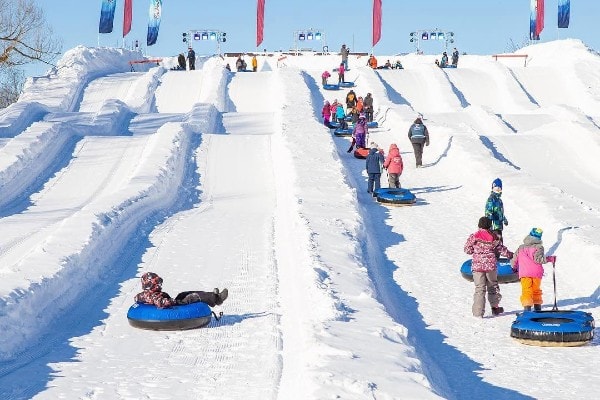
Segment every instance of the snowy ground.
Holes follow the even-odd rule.
[[[543,227],[546,253],[557,255],[556,273],[558,308],[587,311],[600,318],[600,168],[600,57],[578,41],[564,40],[521,49],[528,61],[463,55],[456,70],[436,68],[433,56],[402,56],[403,70],[370,70],[364,58],[351,58],[347,80],[355,81],[357,95],[373,94],[380,126],[369,137],[384,149],[397,142],[406,166],[400,182],[419,197],[414,207],[388,208],[367,195],[364,163],[346,152],[350,139],[334,137],[319,121],[323,100],[344,99],[346,91],[322,91],[320,74],[338,65],[338,56],[260,56],[258,73],[229,73],[222,67],[236,59],[199,59],[197,71],[170,71],[175,60],[165,60],[164,66],[145,65],[130,73],[129,61],[142,55],[117,49],[74,48],[49,75],[30,79],[19,102],[0,112],[0,397],[4,399],[337,399],[531,399],[597,398],[599,390],[598,336],[586,346],[571,348],[525,346],[509,337],[511,323],[520,309],[518,284],[501,285],[505,315],[477,320],[470,315],[473,285],[459,275],[465,239],[475,230],[493,179],[502,178],[507,219],[505,242],[513,251],[533,226]],[[216,310],[225,314],[206,328],[188,331],[158,332],[132,328],[125,317],[145,271],[161,274],[167,293],[228,287],[231,297]],[[424,154],[425,168],[417,169],[406,132],[418,112],[423,113],[432,139]],[[545,309],[554,303],[551,267],[543,280]]]

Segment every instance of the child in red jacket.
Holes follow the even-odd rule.
[[[401,188],[399,178],[403,171],[403,160],[401,156],[398,148],[396,144],[392,143],[389,148],[389,152],[384,162],[383,167],[387,170],[388,176],[388,182],[389,188]]]

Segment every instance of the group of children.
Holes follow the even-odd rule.
[[[485,206],[485,215],[479,219],[477,231],[469,236],[464,246],[464,252],[472,256],[472,272],[475,285],[475,291],[473,299],[472,312],[474,317],[483,317],[485,310],[485,299],[486,291],[493,315],[498,315],[504,312],[504,308],[500,306],[501,295],[498,282],[497,269],[497,262],[499,257],[504,257],[510,259],[512,270],[518,273],[521,285],[521,292],[520,301],[525,311],[540,311],[543,303],[542,296],[541,282],[544,272],[543,264],[550,262],[555,263],[556,256],[546,256],[542,240],[542,228],[533,227],[522,243],[513,254],[503,243],[502,233],[503,227],[508,225],[501,198],[502,188],[502,181],[498,178],[492,182],[492,189]]]

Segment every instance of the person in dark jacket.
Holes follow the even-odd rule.
[[[155,273],[151,272],[145,272],[141,278],[141,282],[143,291],[139,293],[134,297],[135,301],[139,303],[155,305],[158,308],[170,308],[174,306],[201,302],[205,303],[211,307],[222,304],[228,296],[228,289],[224,288],[221,292],[217,287],[212,292],[196,291],[188,291],[179,293],[176,298],[172,298],[168,293],[162,291],[162,287],[163,279]]]
[[[499,305],[502,298],[499,287],[497,275],[497,264],[498,254],[511,259],[513,255],[502,243],[500,239],[495,233],[490,230],[491,226],[491,221],[486,217],[480,217],[478,224],[478,231],[469,236],[464,246],[464,250],[466,254],[472,255],[472,273],[475,286],[472,309],[473,316],[479,318],[483,317],[485,310],[485,299],[486,291],[493,315],[498,315],[504,313],[504,308]]]
[[[183,53],[180,53],[178,56],[178,69],[181,70],[186,70],[186,59]]]
[[[485,204],[485,213],[484,215],[490,219],[492,224],[491,228],[502,240],[502,235],[503,227],[508,225],[508,221],[504,213],[503,202],[501,198],[502,190],[502,182],[500,178],[496,178],[492,183],[492,187],[491,192]]]
[[[366,97],[364,98],[363,103],[364,112],[366,116],[367,120],[367,122],[371,122],[373,121],[374,113],[373,98],[371,93],[367,93]]]
[[[408,133],[408,137],[410,140],[414,151],[416,162],[416,167],[418,168],[422,167],[422,158],[424,146],[429,146],[429,133],[427,127],[423,123],[421,116],[418,116],[413,123],[409,129]]]
[[[455,67],[457,67],[457,65],[459,58],[459,53],[457,49],[455,48],[453,49],[452,58],[452,65]]]
[[[380,188],[380,181],[382,170],[382,166],[385,160],[384,159],[383,150],[379,149],[377,143],[371,142],[368,156],[366,158],[366,171],[368,175],[368,187],[367,192],[372,193]]]
[[[193,49],[194,48],[189,47],[188,52],[187,59],[188,57],[189,69],[191,70],[195,70],[195,61],[196,57],[195,52]]]

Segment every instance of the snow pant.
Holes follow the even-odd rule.
[[[346,70],[348,70],[348,60],[346,59],[344,60],[342,60],[342,64],[344,64],[345,71]]]
[[[326,77],[322,77],[322,84],[324,87],[327,83],[327,79]]]
[[[323,124],[328,127],[331,127],[330,120],[330,116],[324,116]]]
[[[414,151],[416,162],[416,166],[422,166],[422,161],[423,149],[425,145],[424,143],[412,143],[412,146]]]
[[[344,74],[338,74],[338,83],[343,83],[345,82],[344,78]]]
[[[211,307],[214,307],[219,299],[218,295],[213,292],[195,291],[186,291],[178,294],[175,299],[178,304],[189,304],[199,302],[205,303]]]
[[[502,297],[500,293],[496,269],[492,270],[493,271],[481,272],[473,271],[473,278],[475,286],[475,290],[473,298],[472,312],[474,317],[483,317],[485,310],[485,295],[487,290],[487,297],[491,307],[498,307],[499,304]]]
[[[399,180],[400,174],[396,173],[388,173],[388,182],[389,188],[401,188],[400,182]]]
[[[375,189],[376,190],[380,188],[380,183],[381,173],[368,173],[368,193],[372,193]]]
[[[189,61],[189,69],[191,70],[195,70],[195,59],[190,58]]]
[[[373,114],[373,110],[371,107],[367,107],[366,109],[365,107],[365,115],[368,122],[372,122],[373,120],[374,115]]]
[[[355,135],[356,140],[356,144],[358,148],[366,148],[366,135],[363,131],[363,133],[356,133],[356,137]]]
[[[525,307],[535,305],[540,305],[543,303],[542,298],[541,282],[541,278],[532,278],[524,277],[520,279],[522,293],[520,298],[521,304]]]

